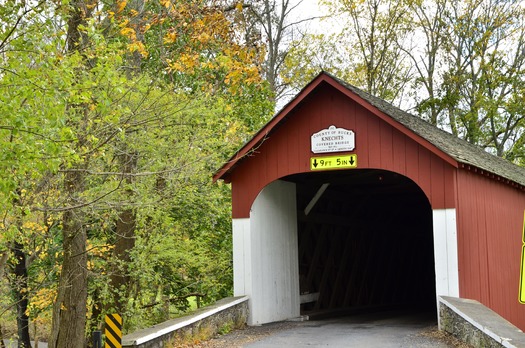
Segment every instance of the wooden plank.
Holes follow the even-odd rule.
[[[380,138],[381,164],[380,168],[385,168],[393,170],[394,169],[393,146],[394,148],[393,137],[392,131],[393,133],[393,127],[385,123],[380,123],[379,134]]]
[[[312,285],[314,282],[315,277],[321,274],[317,268],[321,261],[321,258],[323,254],[323,249],[325,248],[325,244],[329,241],[326,239],[328,226],[322,226],[319,233],[315,236],[316,238],[315,249],[307,275],[307,284]],[[314,289],[317,291],[320,289],[316,288]]]
[[[342,254],[339,260],[339,265],[335,279],[333,295],[332,296],[329,307],[334,308],[343,305],[344,299],[344,290],[346,287],[352,285],[345,282],[348,278],[349,260],[350,255],[351,251],[351,242],[354,235],[348,232],[346,233],[346,238],[343,237],[344,242],[344,246]]]
[[[392,151],[393,160],[392,169],[393,171],[401,174],[406,175],[406,168],[405,163],[407,159],[406,156],[406,136],[401,133],[397,131],[393,131],[392,138],[392,147],[393,153]]]
[[[381,151],[380,128],[380,120],[375,117],[368,117],[368,135],[367,133],[368,141],[368,155],[369,161],[368,166],[371,168],[381,168]]]
[[[314,292],[316,293],[301,294],[300,297],[300,304],[315,302],[319,299],[319,292]]]

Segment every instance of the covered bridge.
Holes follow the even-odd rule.
[[[214,180],[223,180],[232,184],[234,283],[234,294],[250,296],[250,324],[259,324],[297,317],[303,313],[397,306],[436,307],[437,294],[478,300],[520,328],[525,330],[525,305],[520,304],[520,265],[524,233],[525,191],[525,169],[488,153],[325,73],[321,73],[230,159],[214,176]]]

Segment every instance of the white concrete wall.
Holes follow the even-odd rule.
[[[250,219],[234,219],[233,224],[234,264],[234,296],[248,295],[250,299],[250,311],[248,325],[256,325],[298,317],[300,313],[300,302],[298,272],[298,253],[296,199],[295,183],[276,181],[264,188],[258,196],[252,206]]]
[[[433,210],[434,255],[435,260],[436,292],[437,296],[446,296],[459,297],[459,283],[458,260],[457,232],[456,215],[456,209],[440,209],[438,210]]]

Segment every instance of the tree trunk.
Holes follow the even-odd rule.
[[[14,277],[12,280],[12,288],[15,294],[17,313],[17,321],[18,343],[18,348],[31,348],[29,330],[29,319],[27,313],[28,303],[27,292],[27,283],[28,275],[26,263],[26,255],[23,249],[23,245],[18,242],[14,242],[12,248],[13,253],[15,257],[15,262],[13,272]]]
[[[104,320],[102,317],[103,312],[102,304],[103,300],[98,289],[94,289],[96,290],[91,294],[92,305],[91,306],[91,324],[89,330],[90,333],[100,330],[102,332],[104,324]]]
[[[131,280],[129,273],[130,252],[134,246],[135,242],[135,233],[136,215],[134,209],[125,209],[119,213],[118,219],[116,223],[116,235],[117,237],[113,254],[114,263],[110,278],[110,282],[114,300],[113,309],[118,313],[123,315],[125,311]]]
[[[12,266],[11,289],[13,291],[16,302],[17,314],[17,323],[18,345],[19,348],[31,348],[29,330],[29,318],[27,314],[28,303],[29,303],[27,296],[28,292],[28,276],[26,255],[24,251],[24,245],[16,240],[11,243],[11,251],[14,257],[14,263]],[[19,214],[16,223],[19,235],[23,234],[22,229],[24,212],[21,208],[21,198],[20,200],[21,191],[19,187],[17,190],[17,196],[13,202],[15,207],[19,208]]]
[[[110,279],[111,289],[113,293],[113,309],[118,313],[123,315],[126,309],[126,305],[129,293],[131,278],[129,274],[129,263],[131,262],[130,253],[135,244],[136,211],[132,208],[124,208],[119,214],[116,223],[116,234],[115,247],[113,253],[113,264]],[[138,156],[135,152],[126,149],[125,153],[120,156],[121,167],[124,175],[130,174],[136,169]],[[126,198],[131,199],[134,194],[129,188],[126,192]],[[124,180],[129,186],[132,182],[131,176],[127,176]]]
[[[85,332],[87,309],[87,262],[86,243],[87,239],[86,230],[83,223],[83,211],[75,209],[66,211],[63,215],[63,261],[59,281],[58,293],[53,310],[53,320],[50,347],[59,348],[70,348],[77,347],[81,348],[85,346]],[[83,189],[84,174],[80,171],[66,173],[65,182],[65,192],[71,196],[74,196]]]
[[[3,329],[1,325],[0,326],[0,348],[5,348],[4,338],[3,333]]]
[[[85,212],[80,208],[72,208],[82,202],[81,195],[85,189],[85,169],[87,168],[88,158],[84,158],[77,165],[77,169],[65,172],[63,190],[70,208],[64,212],[62,217],[63,255],[62,268],[60,274],[57,296],[53,308],[52,328],[50,338],[50,347],[57,348],[84,348],[86,341],[85,337],[87,310],[87,280],[88,276],[87,267],[87,232],[85,226]],[[76,0],[69,3],[67,26],[67,50],[71,52],[82,49],[88,44],[86,36],[79,30],[81,26],[85,25],[94,7],[93,0]],[[83,112],[83,119],[77,124],[71,124],[78,130],[76,147],[80,150],[84,148],[87,144],[84,131],[88,122],[88,105],[71,105],[66,112]],[[87,69],[87,67],[79,67],[79,69]]]

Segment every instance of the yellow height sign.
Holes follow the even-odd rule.
[[[105,316],[105,348],[122,348],[122,317],[118,314],[110,314]]]
[[[310,158],[310,167],[312,171],[319,170],[342,169],[353,168],[357,167],[357,154],[351,154],[349,155],[326,156],[320,157],[314,157]]]
[[[521,239],[522,243],[521,250],[521,257],[520,278],[520,287],[519,300],[521,304],[525,304],[525,263],[523,260],[525,257],[525,210],[523,213],[523,233]]]

